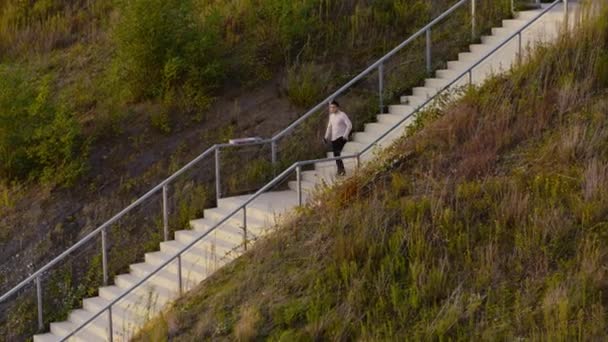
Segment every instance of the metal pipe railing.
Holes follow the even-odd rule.
[[[178,260],[178,272],[180,292],[182,287],[181,270],[181,256],[219,227],[225,223],[235,215],[242,210],[244,213],[244,243],[246,247],[246,210],[247,206],[264,193],[276,186],[295,170],[297,179],[297,188],[298,204],[302,206],[302,181],[301,172],[303,166],[315,164],[322,162],[351,159],[356,159],[358,167],[362,155],[366,153],[388,135],[432,101],[440,94],[462,79],[465,75],[469,75],[472,83],[472,70],[478,66],[516,37],[551,10],[559,4],[568,0],[557,0],[532,20],[506,39],[495,48],[488,52],[479,61],[475,63],[438,92],[416,108],[413,112],[394,125],[388,130],[362,150],[352,155],[318,159],[305,161],[299,161],[293,164],[247,199],[246,201],[227,215],[206,232],[183,248],[175,255],[163,263],[154,271],[147,275],[141,280],[111,302],[105,307],[82,324],[75,330],[61,340],[64,341],[78,333],[83,328],[97,318],[106,311],[111,312],[111,308],[135,289],[140,286],[176,259]],[[109,325],[111,330],[112,323],[110,320]]]
[[[46,272],[70,254],[98,235],[102,234],[102,260],[104,286],[108,284],[107,247],[107,229],[122,217],[160,191],[162,191],[163,219],[163,234],[165,241],[169,239],[169,210],[167,196],[169,184],[206,157],[215,154],[215,175],[216,195],[218,202],[221,197],[221,148],[235,145],[229,144],[216,144],[211,147],[135,201],[34,273],[0,297],[0,302],[4,301],[28,284],[35,280],[37,287],[38,296],[39,326],[43,327],[41,278]],[[432,68],[432,55],[431,36],[432,28],[469,1],[471,5],[471,23],[472,37],[476,31],[476,0],[460,0],[440,15],[359,74],[287,127],[269,139],[245,144],[240,146],[270,144],[273,170],[277,160],[277,140],[287,134],[320,109],[328,102],[341,94],[369,74],[377,69],[379,74],[379,83],[380,113],[384,113],[384,63],[421,35],[426,35],[426,47],[427,69]],[[390,132],[385,132],[381,137],[366,147],[362,152],[348,156],[320,159],[297,163],[280,174],[273,180],[281,179],[285,174],[293,171],[293,167],[297,164],[298,176],[298,203],[302,205],[301,172],[301,166],[308,165],[312,163],[354,158],[359,166],[361,156]],[[244,242],[246,249],[247,239],[246,206],[275,183],[270,182],[258,191],[236,211],[243,210]],[[391,131],[403,123],[405,119],[394,126]],[[417,111],[431,101],[427,101],[415,111]],[[232,217],[235,213],[231,213],[226,219]],[[108,312],[111,318],[111,307]],[[181,272],[180,274],[180,290],[181,288]]]
[[[221,148],[232,146],[231,144],[216,144],[211,147],[139,198],[79,241],[0,297],[0,302],[4,301],[26,285],[30,283],[77,249],[96,236],[100,234],[101,231],[110,226],[153,195],[160,191],[178,177],[211,153],[215,153],[216,189],[216,194],[218,201],[221,197],[221,177],[220,154]],[[244,146],[259,145],[271,143],[272,164],[275,165],[277,160],[277,140],[287,134],[331,100],[335,98],[373,71],[377,69],[382,72],[383,63],[390,58],[428,30],[440,22],[467,2],[476,0],[460,0],[454,5],[378,60],[354,78],[314,107],[287,127],[269,139],[240,145]],[[163,205],[163,213],[167,207]]]

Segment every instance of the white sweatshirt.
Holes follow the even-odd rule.
[[[330,115],[328,124],[325,135],[325,139],[330,141],[334,141],[341,137],[345,138],[347,140],[352,128],[352,124],[350,120],[346,114],[341,111],[337,111],[339,112]]]

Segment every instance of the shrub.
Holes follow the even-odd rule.
[[[71,183],[84,171],[86,146],[80,132],[80,126],[71,113],[53,103],[52,98],[53,77],[48,75],[38,81],[21,69],[0,67],[0,108],[4,108],[0,113],[0,176],[9,180],[34,178],[49,183],[64,184]]]
[[[121,17],[113,31],[113,37],[117,48],[114,60],[114,68],[118,81],[123,84],[128,94],[127,100],[136,100],[160,97],[171,105],[179,104],[184,105],[183,96],[195,106],[207,104],[210,91],[216,87],[223,78],[224,71],[219,53],[221,47],[217,14],[213,13],[205,15],[201,23],[196,20],[192,0],[135,0],[119,2]]]
[[[304,107],[312,106],[322,99],[329,87],[331,73],[321,69],[313,64],[307,64],[300,66],[294,66],[290,68],[287,73],[287,93],[291,102],[297,106]]]

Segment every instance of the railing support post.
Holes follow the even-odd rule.
[[[358,170],[360,167],[361,162],[360,158],[361,154],[359,153],[357,153],[356,158],[356,169]]]
[[[563,0],[564,12],[564,16],[565,16],[564,20],[566,31],[570,30],[569,29],[569,0]]]
[[[220,148],[216,146],[215,153],[215,170],[216,190],[216,196],[218,203],[221,198],[221,179],[220,154]]]
[[[431,30],[430,28],[426,30],[426,64],[427,74],[431,75],[432,71],[432,43]]]
[[[522,35],[521,30],[518,34],[518,64],[521,65],[522,63],[523,57],[522,52],[523,54],[522,43]]]
[[[247,224],[247,211],[246,206],[243,206],[243,240],[244,250],[247,251],[248,247],[248,243]]]
[[[384,63],[382,63],[378,66],[379,82],[379,100],[380,114],[384,114],[384,102],[383,98],[384,88]]]
[[[302,188],[301,165],[298,165],[296,169],[297,187],[297,191],[298,205],[301,206],[302,206]]]
[[[108,341],[112,342],[113,340],[113,325],[112,310],[112,306],[109,306],[108,311]]]
[[[477,26],[476,19],[476,0],[471,0],[471,27],[472,39],[475,40],[476,36],[476,24]]]
[[[183,293],[183,289],[182,272],[182,260],[181,253],[177,255],[178,281],[178,285],[180,297]]]
[[[102,265],[103,281],[104,287],[108,285],[108,274],[107,253],[107,230],[105,227],[101,232],[102,244],[101,249],[102,247]]]
[[[515,15],[515,0],[512,0],[510,1],[511,5],[511,13],[514,17]]]
[[[469,86],[472,86],[473,84],[473,77],[472,73],[473,69],[470,69],[469,72]]]
[[[275,174],[276,177],[276,172],[277,154],[277,149],[276,142],[273,138],[271,141],[271,161],[273,169],[273,173]]]
[[[41,280],[39,275],[36,279],[36,283],[37,303],[38,325],[39,332],[44,330],[43,312],[42,293]]]
[[[169,226],[168,199],[168,186],[166,183],[163,187],[162,193],[163,209],[163,221],[164,237],[164,241],[168,241],[169,239]]]

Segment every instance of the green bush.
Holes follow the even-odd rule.
[[[203,17],[204,26],[196,19],[197,13],[191,0],[136,0],[132,1],[121,1],[119,5],[121,17],[113,32],[116,49],[114,60],[114,72],[118,75],[117,80],[128,94],[126,100],[150,99],[160,97],[169,105],[181,104],[185,103],[194,108],[207,105],[210,91],[216,87],[223,78],[224,70],[220,56],[221,46],[217,16],[213,12]]]
[[[4,67],[0,67],[0,105],[3,109],[0,113],[0,177],[11,180],[18,179],[38,179],[48,183],[65,184],[73,182],[83,171],[85,166],[86,146],[81,136],[79,123],[75,120],[72,113],[54,103],[52,99],[53,76],[48,75],[39,80],[35,79],[22,69]]]

